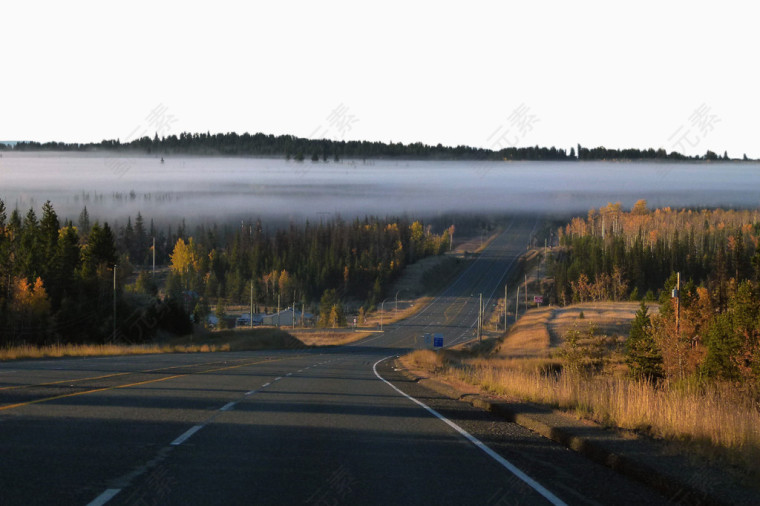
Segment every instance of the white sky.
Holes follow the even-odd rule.
[[[757,53],[760,43],[755,2],[614,1],[384,2],[329,1],[205,2],[37,2],[6,2],[0,12],[0,139],[81,142],[128,137],[135,132],[257,132],[338,138],[491,147],[494,143],[555,146],[658,147],[702,155],[707,149],[760,158]],[[514,110],[524,114],[522,124],[514,123]],[[328,119],[338,109],[343,123]],[[158,109],[158,121],[148,115]]]

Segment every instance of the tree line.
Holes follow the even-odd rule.
[[[268,231],[260,221],[235,227],[200,224],[192,233],[183,225],[159,229],[151,219],[149,227],[141,215],[114,230],[107,222],[92,221],[85,206],[76,224],[69,220],[61,221],[49,200],[42,207],[40,218],[32,207],[24,215],[16,208],[10,214],[0,199],[0,344],[33,343],[140,342],[149,340],[159,332],[190,333],[192,315],[200,322],[211,304],[249,303],[252,292],[258,304],[274,307],[278,302],[284,306],[296,302],[317,302],[327,293],[334,306],[346,299],[358,300],[367,309],[377,303],[385,288],[407,264],[425,256],[441,253],[449,248],[450,230],[435,234],[420,221],[368,218],[348,222],[336,219],[317,225],[307,223]],[[165,283],[153,278],[148,269],[154,254],[159,265],[171,266]]]
[[[366,311],[378,304],[388,284],[396,278],[407,265],[429,255],[438,255],[449,249],[450,229],[437,235],[420,221],[409,222],[405,219],[383,219],[367,217],[349,222],[338,219],[318,224],[292,225],[269,232],[259,222],[241,225],[234,233],[223,236],[204,226],[199,226],[194,236],[178,238],[171,254],[171,273],[167,283],[167,292],[193,291],[193,309],[196,319],[203,318],[212,303],[250,303],[251,298],[257,306],[267,308],[315,302],[322,299],[330,308],[342,300],[359,301]]]
[[[575,218],[559,230],[560,246],[552,255],[550,262],[554,283],[551,298],[557,303],[609,300],[647,300],[660,302],[659,314],[650,315],[643,304],[635,320],[628,344],[629,364],[634,374],[652,379],[697,377],[732,381],[749,388],[759,388],[760,374],[760,214],[757,210],[688,209],[678,210],[667,208],[650,211],[642,199],[629,212],[623,211],[619,203],[589,211],[587,218]],[[674,292],[677,287],[677,272],[682,280],[680,291]]]
[[[40,218],[32,208],[23,215],[16,208],[8,215],[5,205],[0,199],[0,345],[27,343],[39,344],[56,342],[79,343],[121,340],[136,341],[145,340],[160,330],[180,333],[189,331],[189,323],[177,301],[169,299],[158,300],[150,295],[124,291],[124,281],[128,273],[123,268],[114,270],[120,256],[113,231],[107,223],[87,223],[87,230],[82,230],[69,221],[61,222],[49,200],[44,204]]]
[[[406,144],[390,142],[351,140],[312,139],[289,135],[221,133],[183,133],[161,136],[156,133],[153,137],[145,136],[122,143],[119,139],[104,140],[97,143],[76,143],[24,141],[11,145],[0,144],[0,150],[29,151],[131,151],[144,153],[161,154],[232,155],[280,157],[301,161],[308,159],[315,161],[338,160],[344,158],[392,158],[415,159],[570,161],[579,160],[675,160],[730,160],[726,152],[722,157],[709,150],[703,155],[687,156],[675,151],[668,152],[663,149],[611,149],[603,147],[589,148],[579,145],[568,150],[562,148],[533,146],[519,147],[508,146],[497,149],[480,148],[463,145],[454,146],[432,145],[416,142]]]

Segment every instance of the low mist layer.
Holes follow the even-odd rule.
[[[274,220],[319,220],[327,216],[404,215],[431,217],[445,213],[476,212],[534,212],[585,213],[587,209],[620,200],[627,207],[643,197],[653,207],[717,206],[756,207],[760,202],[760,163],[695,163],[513,162],[351,160],[320,162],[234,157],[167,157],[162,161],[159,155],[112,156],[107,154],[55,153],[4,153],[0,159],[0,196],[9,208],[38,208],[46,200],[51,200],[62,217],[75,218],[85,205],[96,219],[117,220],[140,212],[163,220],[212,221],[259,218]]]

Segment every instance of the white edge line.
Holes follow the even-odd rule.
[[[394,356],[388,356],[377,361],[373,366],[373,371],[376,377],[407,398],[420,406],[436,417],[440,419],[459,433],[501,465],[545,498],[551,503],[556,506],[567,506],[567,504],[522,471],[490,448],[485,444],[456,424],[422,402],[407,394],[385,379],[377,372],[377,365],[381,362],[393,357]]]
[[[262,388],[264,388],[268,387],[268,386],[272,383],[268,382],[264,384],[263,383]]]
[[[282,379],[282,377],[278,377],[273,380],[274,381],[278,381]]]
[[[177,446],[183,443],[203,427],[203,425],[196,425],[184,433],[176,439],[170,444],[173,446]]]
[[[286,377],[288,377],[292,376],[293,373],[291,372],[289,373],[288,374],[287,372]]]
[[[231,409],[231,408],[235,406],[236,402],[229,402],[221,408],[220,407],[220,411],[227,411]]]
[[[252,394],[256,393],[256,390],[251,390],[247,392],[244,394],[247,396],[253,395]]]
[[[121,489],[107,489],[97,497],[94,500],[87,504],[87,506],[101,506],[107,503],[121,491]]]

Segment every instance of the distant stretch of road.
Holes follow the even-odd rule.
[[[395,372],[391,358],[415,346],[418,337],[427,332],[443,334],[447,346],[473,337],[479,297],[497,296],[535,226],[535,221],[515,221],[508,226],[443,294],[411,318],[353,345],[320,350],[136,356],[8,362],[0,365],[0,504],[311,504],[316,505],[411,504],[494,505],[523,504],[665,504],[663,497],[519,426],[499,420],[492,415],[433,393]]]

